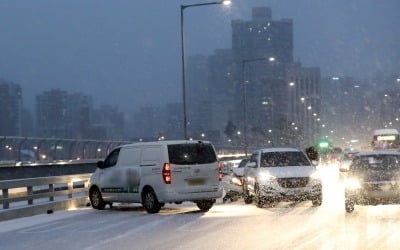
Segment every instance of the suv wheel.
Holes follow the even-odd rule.
[[[206,212],[213,206],[214,202],[213,200],[204,200],[202,201],[197,201],[196,203],[197,205],[200,210]]]
[[[159,203],[155,193],[154,192],[151,188],[147,188],[149,189],[144,190],[142,196],[142,202],[143,206],[149,214],[150,213],[158,213],[161,208],[161,204]]]
[[[103,199],[101,194],[98,188],[96,187],[92,187],[89,192],[89,196],[90,202],[93,208],[95,209],[102,210],[105,208],[106,204],[106,203]]]
[[[354,202],[348,199],[345,199],[345,209],[347,213],[352,213],[354,210]]]
[[[321,194],[317,196],[312,199],[312,202],[313,206],[321,206],[322,202],[322,194]]]
[[[264,204],[264,202],[263,198],[260,194],[259,190],[259,186],[257,182],[254,187],[255,195],[255,205],[260,208],[262,208]]]
[[[253,197],[247,194],[246,194],[244,198],[245,205],[246,204],[251,204],[253,201]]]
[[[243,180],[243,196],[245,204],[251,204],[253,202],[253,198],[249,193],[248,188],[247,190],[247,185]]]

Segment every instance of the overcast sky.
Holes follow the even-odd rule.
[[[158,0],[0,0],[0,78],[22,85],[25,104],[31,106],[35,95],[45,90],[58,88],[73,92],[82,92],[93,96],[96,104],[103,103],[118,104],[123,111],[132,110],[127,106],[139,106],[150,103],[181,102],[180,6],[181,4],[199,3],[208,1]],[[217,48],[231,48],[231,28],[230,24],[232,19],[251,19],[251,8],[259,6],[271,7],[273,19],[291,18],[294,22],[294,56],[306,66],[319,66],[323,75],[335,74],[362,77],[368,77],[378,72],[389,74],[400,73],[400,0],[234,0],[230,8],[218,5],[190,8],[185,10],[185,25],[186,51],[187,55],[201,54],[210,55]]]

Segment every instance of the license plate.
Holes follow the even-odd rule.
[[[205,181],[204,179],[190,179],[189,181],[188,179],[188,184],[191,185],[204,185]]]

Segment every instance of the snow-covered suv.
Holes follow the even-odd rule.
[[[292,148],[268,148],[255,151],[251,156],[250,161],[247,165],[244,171],[244,182],[245,202],[248,203],[255,201],[257,207],[262,207],[264,204],[269,205],[276,201],[288,201],[311,200],[314,206],[319,206],[322,202],[322,183],[317,173],[316,167],[312,165],[305,153],[298,149]]]

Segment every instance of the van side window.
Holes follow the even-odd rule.
[[[104,162],[104,168],[115,166],[117,162],[120,150],[120,148],[116,148],[118,149],[114,149],[107,157]]]
[[[121,149],[118,160],[118,165],[127,166],[138,166],[140,163],[140,158],[141,148],[139,147],[126,147]]]
[[[160,163],[161,148],[159,147],[149,147],[147,148],[143,148],[142,155],[141,166],[153,166],[159,163]]]

